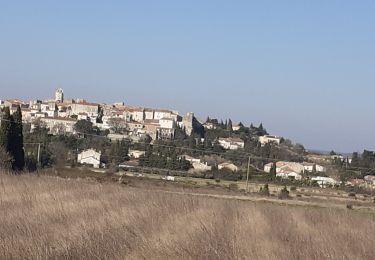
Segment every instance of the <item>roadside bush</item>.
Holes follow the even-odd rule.
[[[270,194],[268,184],[265,184],[263,188],[262,186],[259,191],[259,194],[263,196],[270,196]]]
[[[0,169],[6,170],[10,170],[12,167],[13,162],[14,160],[12,156],[1,146],[0,147]]]
[[[27,170],[29,172],[33,172],[37,170],[37,160],[35,158],[27,156],[25,156],[25,170]]]
[[[71,168],[75,168],[77,166],[77,162],[75,160],[71,160],[70,162],[70,166]]]
[[[223,169],[219,170],[214,170],[210,172],[205,173],[211,173],[215,178],[224,180],[233,181],[241,180],[242,178],[242,174],[239,172],[233,172],[227,169]]]
[[[228,190],[234,191],[238,191],[238,189],[239,189],[237,184],[233,183],[232,183],[230,184],[229,184],[228,188],[230,189]]]
[[[293,186],[289,189],[292,191],[296,191],[297,190],[296,186]]]
[[[286,199],[290,198],[289,193],[289,192],[286,186],[284,186],[284,187],[280,192],[278,196],[279,199]]]
[[[115,166],[113,166],[107,170],[106,173],[109,174],[114,174],[118,172],[119,172],[119,167]]]

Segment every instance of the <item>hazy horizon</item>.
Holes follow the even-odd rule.
[[[140,2],[122,1],[58,2],[40,1],[0,2],[0,30],[2,34],[0,45],[0,99],[19,98],[24,100],[52,97],[56,88],[62,87],[67,97],[110,103],[121,101],[131,105],[176,109],[181,113],[192,111],[199,117],[231,118],[235,122],[263,124],[271,134],[283,136],[304,144],[308,149],[333,150],[344,152],[360,151],[364,149],[375,150],[375,140],[372,133],[375,123],[371,115],[374,108],[373,98],[375,94],[374,81],[375,53],[372,48],[375,44],[375,2],[365,0],[360,2],[342,1],[316,1],[312,2],[290,1],[239,1],[235,3],[223,1],[193,1],[187,2],[161,1],[145,4]]]

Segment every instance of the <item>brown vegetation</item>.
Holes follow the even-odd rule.
[[[43,259],[47,258],[60,259],[245,259],[372,259],[375,255],[373,243],[375,239],[375,220],[373,215],[346,210],[284,206],[262,203],[256,203],[159,192],[108,183],[92,183],[82,180],[71,180],[44,176],[40,177],[27,175],[17,176],[0,175],[0,259]]]

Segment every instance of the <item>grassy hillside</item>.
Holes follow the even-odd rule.
[[[375,219],[373,215],[340,210],[318,208],[283,206],[266,203],[259,203],[167,193],[153,190],[131,188],[109,183],[102,184],[81,180],[70,180],[44,176],[9,176],[0,174],[0,259],[43,259],[47,258],[68,259],[372,259],[375,255],[375,248],[372,243],[375,239]]]

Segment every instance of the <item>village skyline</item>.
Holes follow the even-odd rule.
[[[204,123],[208,117],[224,121],[230,119],[232,119],[234,123],[241,123],[246,126],[263,124],[274,134],[281,137],[291,139],[293,142],[303,144],[307,150],[324,154],[327,154],[333,151],[343,154],[349,155],[353,152],[358,152],[360,153],[364,150],[371,150],[370,144],[361,148],[350,150],[337,148],[333,145],[327,144],[326,146],[310,145],[302,140],[300,140],[296,137],[288,134],[280,134],[268,127],[267,121],[259,119],[256,115],[250,115],[259,120],[257,121],[250,118],[242,118],[234,113],[235,114],[225,113],[229,117],[222,116],[218,113],[206,114],[200,111],[194,111],[191,109],[186,108],[181,110],[175,107],[168,107],[168,104],[159,104],[151,101],[150,104],[138,103],[134,100],[120,97],[112,98],[103,98],[103,100],[96,98],[88,99],[81,95],[79,96],[74,96],[74,90],[70,93],[64,92],[65,99],[82,101],[93,102],[93,103],[107,105],[122,104],[129,107],[136,108],[166,109],[183,115],[190,112],[194,113],[199,122]],[[37,101],[35,100],[43,101],[54,100],[53,93],[52,92],[62,88],[59,87],[55,88],[50,88],[50,93],[43,92],[42,96],[33,96],[33,98],[25,97],[21,95],[14,95],[17,96],[14,100],[18,100],[27,103],[31,101]],[[0,97],[0,101],[4,101],[8,99]],[[11,98],[7,100],[13,100]]]

